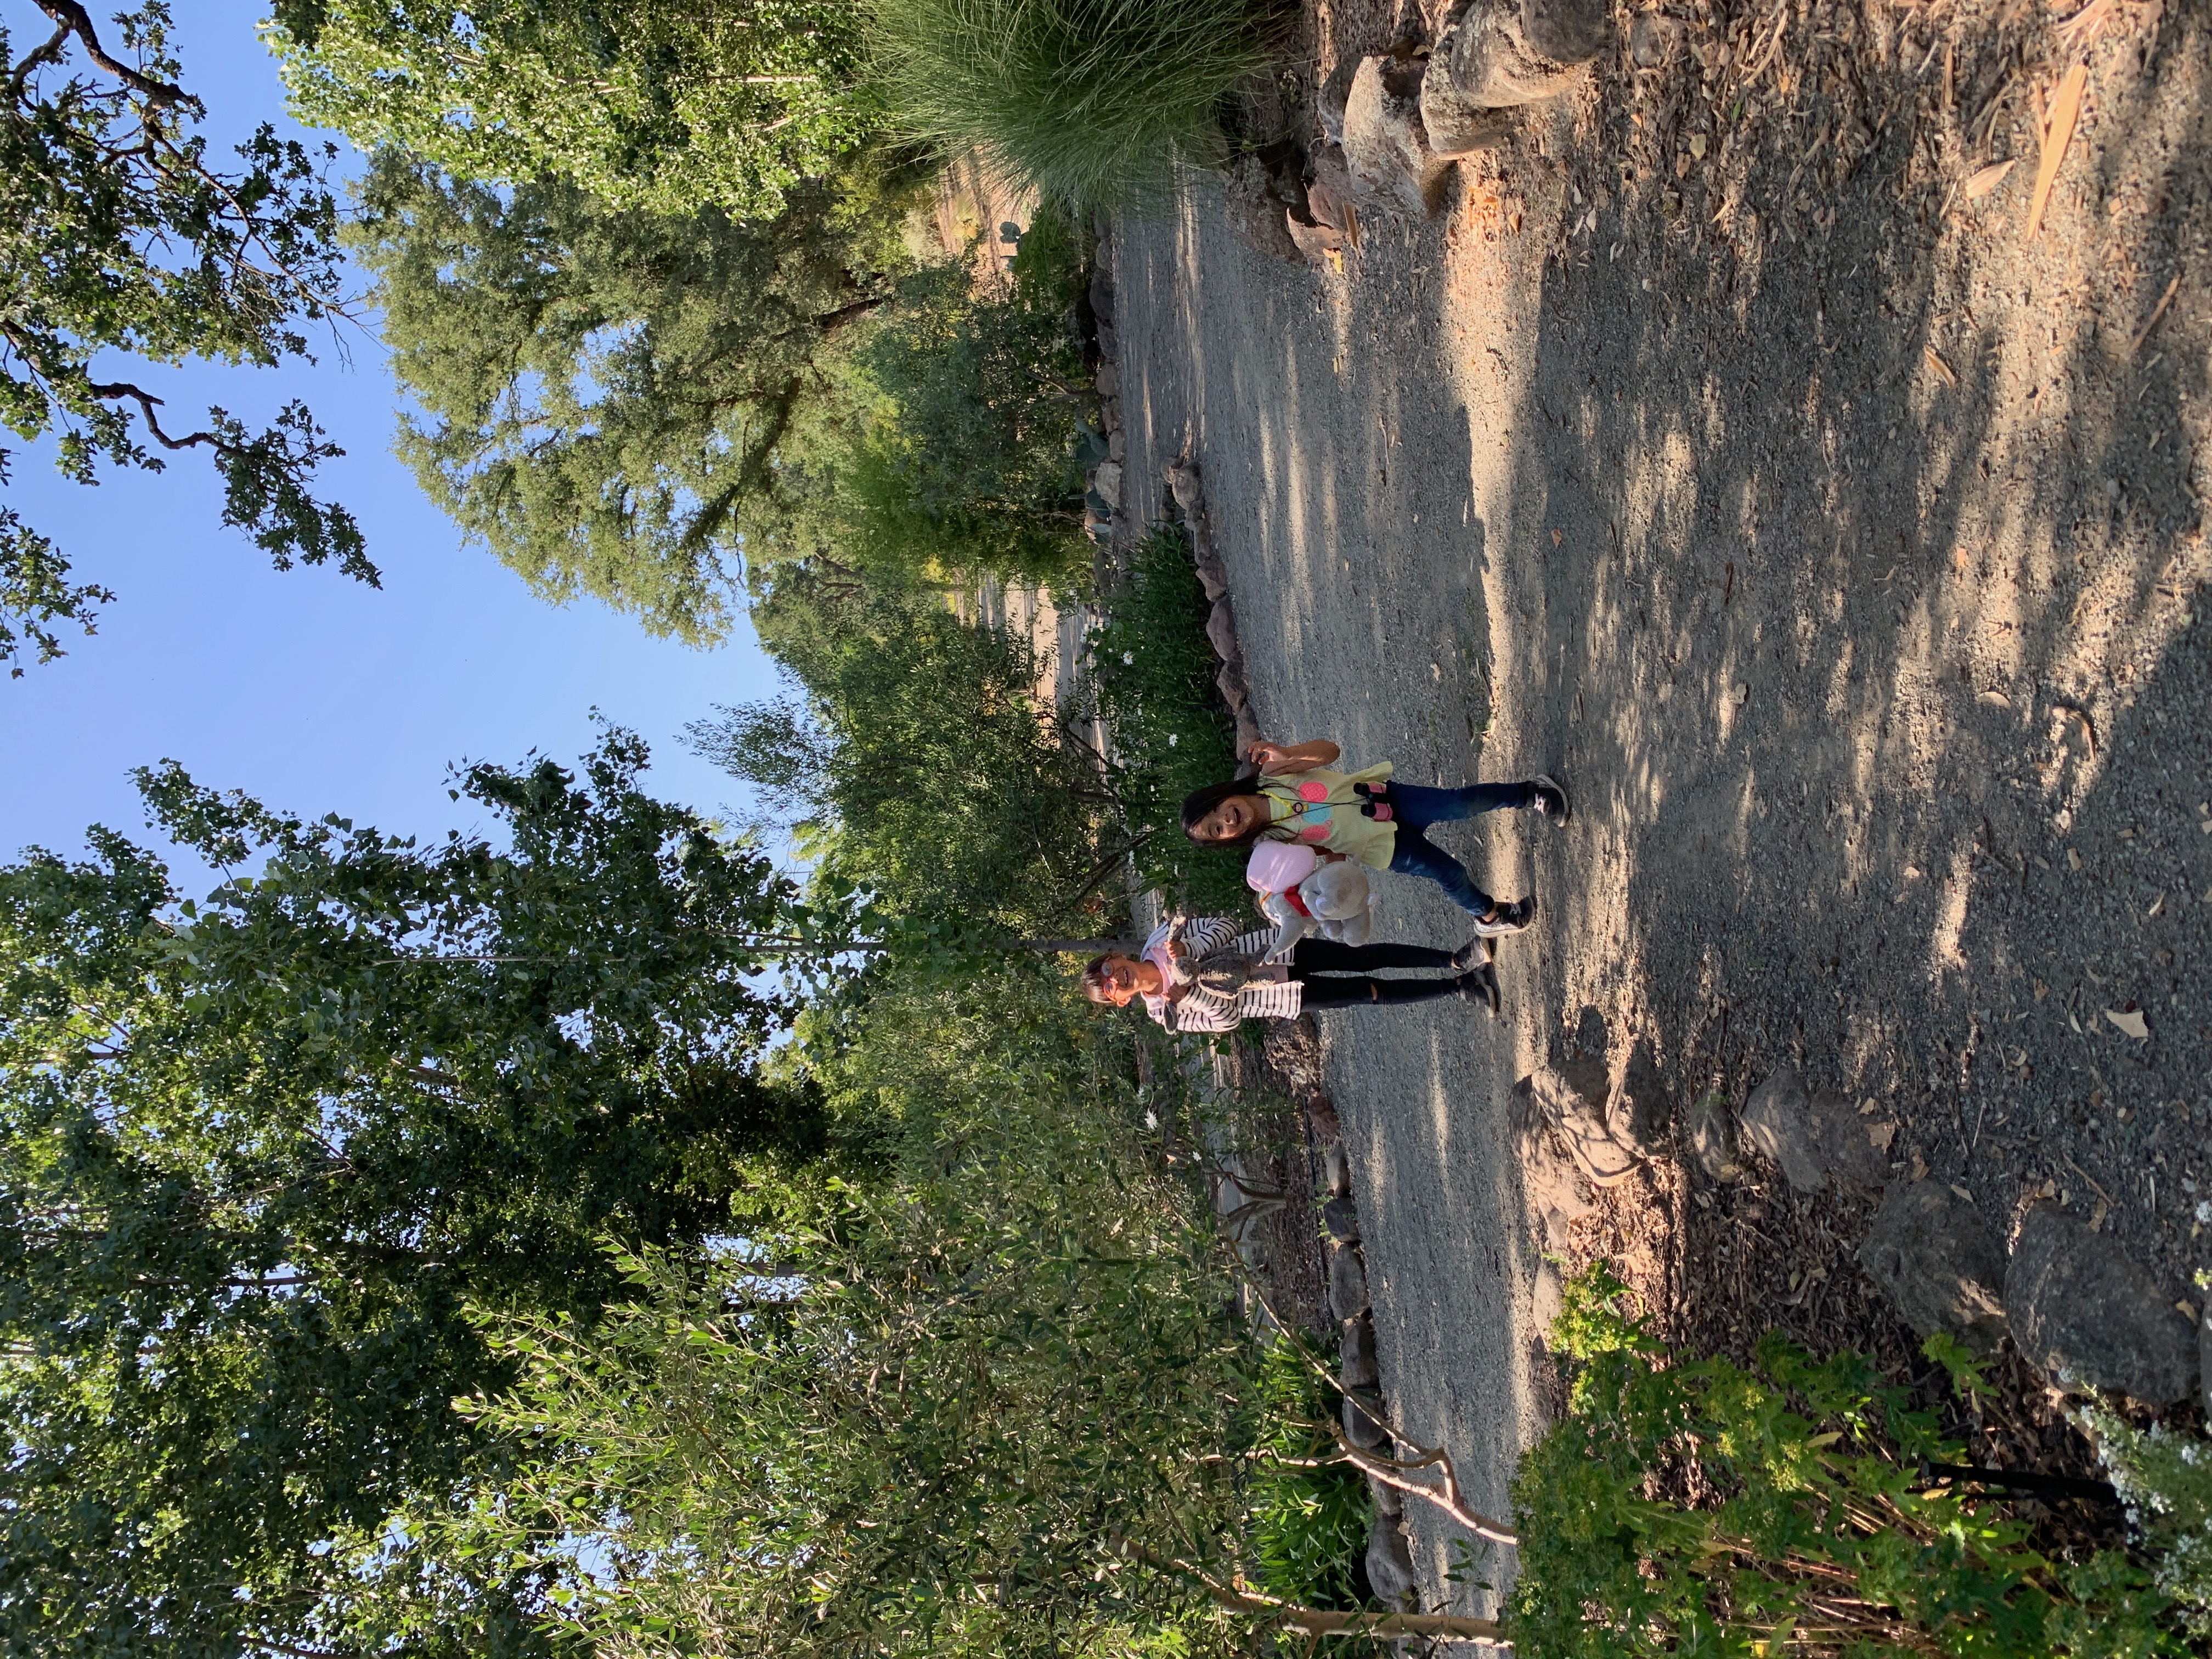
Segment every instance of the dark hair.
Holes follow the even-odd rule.
[[[1181,808],[1181,823],[1186,835],[1195,841],[1195,826],[1226,799],[1240,795],[1260,793],[1261,776],[1256,771],[1223,782],[1205,786],[1188,793]],[[1264,817],[1243,835],[1230,841],[1206,842],[1202,845],[1236,848],[1249,846],[1269,825]]]
[[[1104,994],[1108,988],[1103,969],[1107,962],[1119,952],[1109,951],[1097,957],[1085,965],[1081,976],[1081,985],[1087,998],[1096,1003],[1108,1000]]]

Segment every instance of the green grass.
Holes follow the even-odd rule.
[[[1372,1521],[1371,1503],[1363,1479],[1344,1463],[1319,1468],[1298,1468],[1264,1461],[1258,1464],[1248,1492],[1248,1512],[1257,1577],[1264,1593],[1304,1606],[1350,1610],[1361,1605],[1355,1575],[1364,1555]],[[1288,1342],[1278,1340],[1268,1346],[1260,1367],[1261,1449],[1301,1460],[1333,1454],[1334,1443],[1308,1425],[1333,1417],[1338,1409],[1334,1396]]]
[[[1092,634],[1092,682],[1097,710],[1109,730],[1117,762],[1114,782],[1131,837],[1142,839],[1134,854],[1140,881],[1178,895],[1192,914],[1251,915],[1252,896],[1242,880],[1243,854],[1197,848],[1180,830],[1180,803],[1191,790],[1236,774],[1233,726],[1213,685],[1217,662],[1204,629],[1207,607],[1182,531],[1162,524],[1139,538],[1127,571],[1100,597],[1105,623]]]
[[[952,151],[974,147],[1014,183],[1033,186],[1047,199],[1077,210],[1156,205],[1171,191],[1178,166],[1208,163],[1225,152],[1217,113],[1238,84],[1267,63],[1267,11],[1252,0],[879,0],[876,71],[895,116],[909,137]]]

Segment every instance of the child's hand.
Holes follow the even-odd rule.
[[[1286,757],[1284,746],[1265,740],[1255,741],[1248,751],[1248,758],[1256,769],[1265,771],[1280,763]]]

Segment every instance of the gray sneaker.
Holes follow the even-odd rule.
[[[1532,804],[1534,810],[1555,827],[1564,826],[1570,820],[1571,810],[1570,800],[1562,786],[1553,777],[1540,774],[1533,781],[1534,799]]]
[[[1536,910],[1536,902],[1533,896],[1513,901],[1502,901],[1496,903],[1494,920],[1477,919],[1474,925],[1478,935],[1486,938],[1524,931],[1532,924]]]
[[[1494,968],[1486,963],[1480,969],[1461,975],[1455,983],[1462,1000],[1483,1005],[1493,1020],[1500,1017],[1501,995]]]
[[[1497,952],[1496,938],[1479,933],[1451,956],[1450,963],[1455,969],[1463,973],[1495,961]]]

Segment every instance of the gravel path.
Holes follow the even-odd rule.
[[[1162,501],[1161,467],[1188,443],[1203,466],[1258,713],[1270,737],[1334,737],[1355,764],[1388,757],[1414,782],[1559,773],[1576,792],[1570,830],[1509,814],[1439,833],[1500,894],[1539,893],[1540,925],[1501,955],[1507,1023],[1457,1007],[1321,1017],[1364,1221],[1383,1372],[1406,1433],[1451,1449],[1478,1509],[1503,1511],[1514,1456],[1544,1422],[1546,1272],[1510,1146],[1507,1090],[1600,1011],[1614,1066],[1643,1038],[1686,1098],[1717,1085],[1736,1103],[1777,1064],[1886,1102],[1905,1122],[1891,1156],[1968,1190],[2001,1230],[2044,1188],[2105,1224],[2180,1298],[2212,1249],[2193,1210],[2211,1194],[2212,650],[2198,497],[2212,489],[2212,272],[2203,18],[2186,13],[2153,58],[2108,50],[2041,241],[2018,246],[2027,171],[1972,207],[1925,224],[1895,210],[1880,146],[1808,233],[1711,246],[1603,200],[1591,102],[1534,124],[1425,226],[1374,223],[1342,275],[1317,276],[1250,252],[1201,184],[1171,222],[1121,226],[1114,248],[1131,503]],[[1724,1271],[1732,1193],[1693,1200],[1673,1173],[1645,1188],[1677,1290]],[[1465,920],[1425,883],[1382,879],[1383,934],[1457,944]],[[1415,1559],[1442,1600],[1451,1529],[1418,1516]],[[2174,270],[2185,278],[2149,345],[2131,342]],[[2142,1013],[2149,1039],[2127,1037],[2106,1011]],[[1792,1270],[1855,1276],[1846,1255]]]

